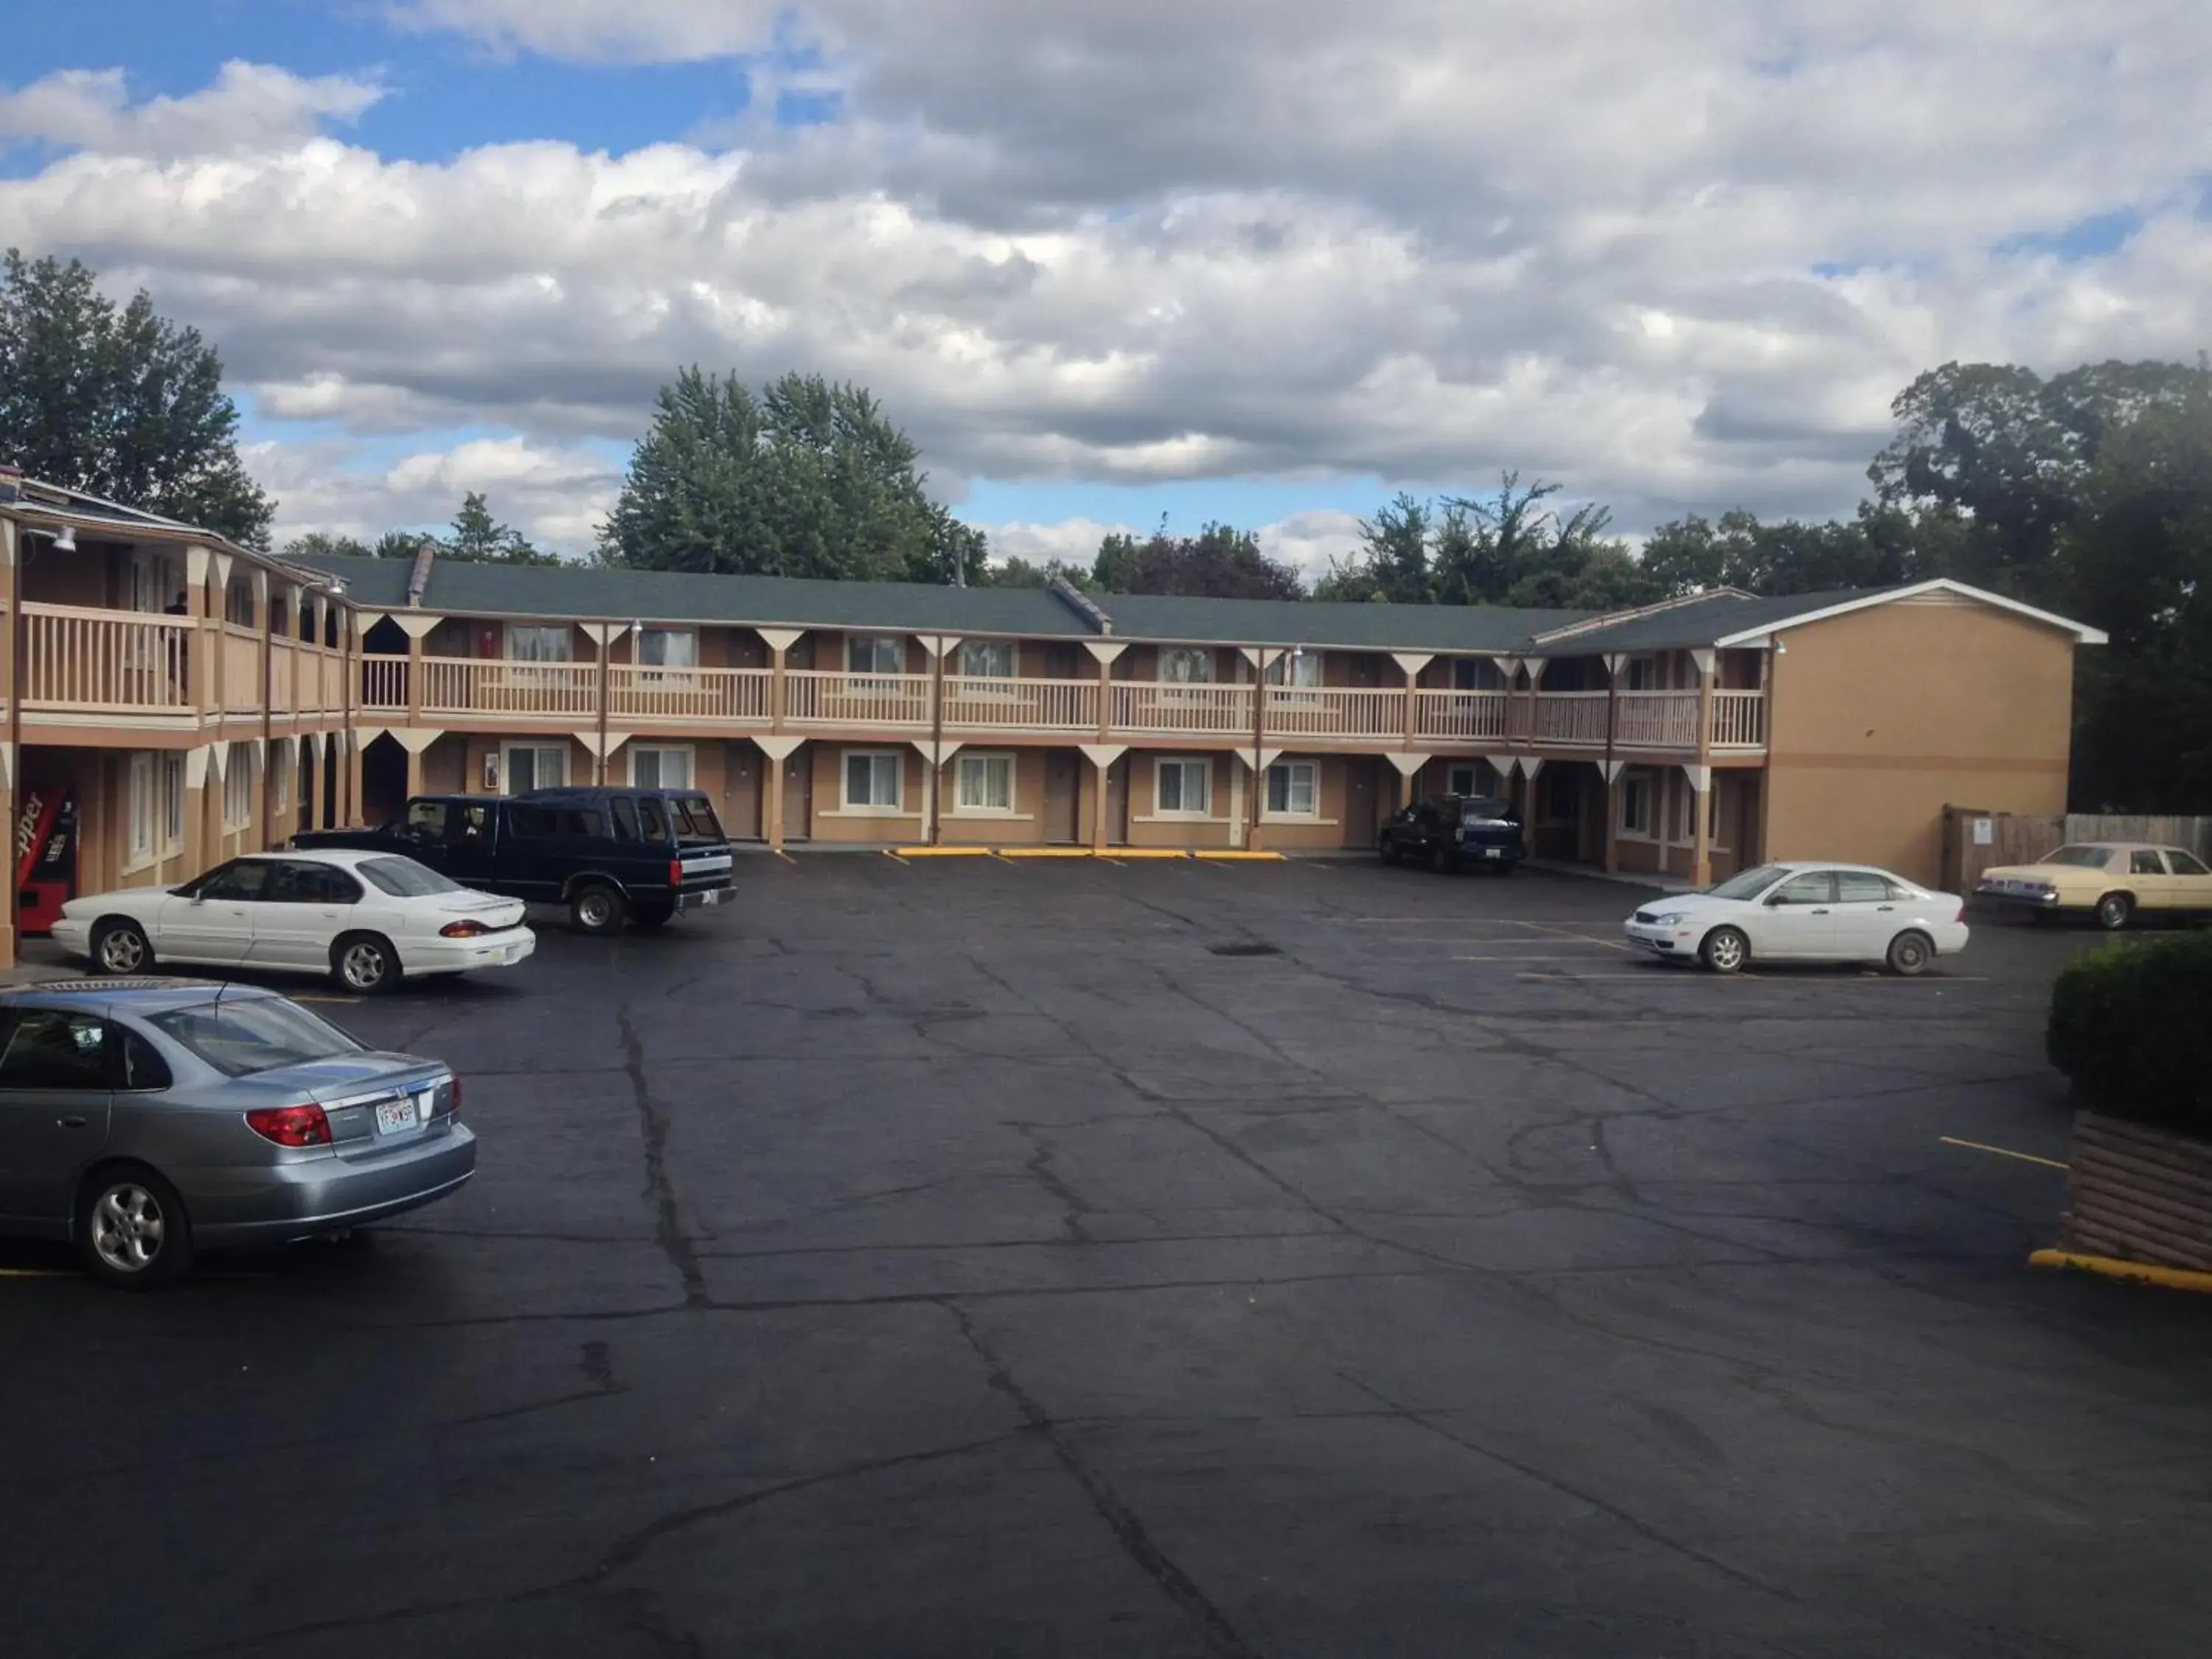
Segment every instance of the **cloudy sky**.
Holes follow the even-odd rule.
[[[1687,511],[1847,512],[1902,385],[1950,357],[2066,366],[2094,356],[2189,356],[2210,344],[2212,15],[2199,0],[16,0],[0,58],[0,243],[85,258],[118,293],[141,285],[219,343],[283,533],[441,522],[467,488],[554,545],[587,546],[659,384],[688,362],[763,379],[793,368],[865,382],[922,444],[937,489],[1006,551],[1089,554],[1104,527],[1231,520],[1314,568],[1389,491],[1480,488],[1510,467],[1609,504],[1631,532]]]

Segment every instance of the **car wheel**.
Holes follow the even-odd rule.
[[[149,1289],[173,1281],[190,1268],[194,1253],[188,1218],[176,1191],[159,1174],[141,1166],[121,1166],[101,1171],[85,1184],[76,1218],[77,1246],[88,1273],[106,1284],[121,1288]]]
[[[147,935],[137,922],[125,919],[112,919],[100,922],[90,940],[90,963],[97,972],[108,975],[133,975],[149,971],[154,966],[154,956]]]
[[[1747,939],[1741,931],[1732,927],[1721,927],[1708,933],[1699,946],[1699,958],[1707,969],[1718,974],[1731,975],[1741,970],[1749,957]]]
[[[2095,918],[2099,926],[2107,931],[2121,931],[2128,927],[2132,918],[2134,902],[2130,896],[2122,891],[2105,895],[2098,902],[2095,912]]]
[[[353,934],[342,937],[331,949],[331,976],[341,989],[363,995],[378,995],[395,988],[401,976],[400,965],[390,943],[375,935]]]
[[[605,935],[619,932],[626,919],[626,906],[621,894],[611,886],[593,882],[578,889],[571,897],[571,921],[577,931],[593,935]]]
[[[1386,866],[1397,866],[1401,861],[1401,853],[1395,842],[1385,836],[1378,842],[1378,855],[1381,862]]]
[[[1899,935],[1892,943],[1887,956],[1887,965],[1891,971],[1902,976],[1915,976],[1923,972],[1934,958],[1936,953],[1932,941],[1924,934],[1917,932],[1907,932]]]

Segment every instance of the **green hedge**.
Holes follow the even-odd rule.
[[[2069,1079],[2084,1102],[2101,1112],[2212,1139],[2212,932],[2195,932],[2137,942],[2115,943],[2071,961],[2056,981],[2046,1037],[2046,1052],[2052,1064]]]

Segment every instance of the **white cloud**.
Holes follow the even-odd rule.
[[[1309,584],[1327,574],[1332,563],[1346,561],[1361,544],[1359,515],[1336,509],[1315,509],[1294,514],[1258,530],[1256,538],[1265,553],[1291,564]]]
[[[656,386],[689,362],[761,378],[798,367],[866,383],[917,439],[951,494],[969,477],[1119,481],[1356,474],[1480,489],[1509,466],[1611,504],[1630,532],[1684,510],[1848,510],[1899,387],[1951,356],[2061,366],[2105,355],[2191,355],[2212,331],[2212,237],[2185,183],[2212,172],[2203,124],[2172,118],[2212,76],[2212,22],[2179,0],[1923,7],[1874,0],[1780,9],[1762,0],[1559,1],[1538,8],[1478,0],[1124,0],[1112,7],[866,0],[398,0],[392,15],[495,47],[587,60],[746,58],[762,83],[837,87],[844,118],[795,132],[758,125],[611,156],[549,135],[428,161],[392,160],[326,134],[377,88],[235,65],[204,94],[132,104],[118,80],[58,76],[0,99],[0,118],[74,150],[0,185],[0,243],[77,253],[205,330],[265,414],[384,434],[463,428],[508,431],[536,455],[637,435]],[[2002,250],[2008,239],[2118,211],[2142,222],[2119,248],[2087,258]],[[1277,530],[1310,570],[1346,533],[1304,514]],[[535,484],[579,522],[596,483]],[[1058,526],[1000,527],[1009,550]]]
[[[161,157],[255,151],[289,143],[321,131],[325,123],[355,121],[385,94],[379,82],[340,76],[305,79],[273,68],[233,60],[222,65],[212,86],[182,97],[159,96],[133,104],[124,70],[63,70],[14,91],[0,88],[0,139],[33,139],[56,148],[81,148],[108,154]]]
[[[1129,526],[1078,517],[1053,522],[1014,522],[980,526],[988,537],[992,562],[1001,563],[1011,558],[1019,558],[1035,565],[1054,562],[1089,568],[1103,538],[1113,533],[1134,533]]]
[[[469,441],[446,450],[422,450],[378,466],[364,465],[354,447],[340,441],[298,445],[260,443],[246,449],[246,463],[282,501],[274,538],[279,545],[292,537],[318,532],[372,542],[390,528],[439,527],[449,522],[466,492],[483,492],[495,517],[522,530],[537,545],[578,557],[588,551],[620,486],[619,471],[589,452],[554,449],[510,438]]]

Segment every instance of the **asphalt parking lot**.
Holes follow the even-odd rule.
[[[647,1656],[2202,1655],[2212,1619],[2203,1548],[2212,1527],[2212,1304],[2022,1267],[2056,1224],[2069,1106],[2039,1048],[2050,976],[2084,935],[1997,926],[1920,981],[1814,969],[1722,979],[1635,961],[1617,943],[1635,889],[1539,874],[1453,880],[1354,864],[1104,864],[822,856],[742,861],[739,902],[651,936],[591,941],[552,928],[520,969],[323,1010],[367,1039],[448,1058],[464,1073],[483,1164],[459,1198],[343,1243],[233,1261],[154,1297],[104,1292],[39,1250],[0,1252],[0,1581],[9,1654]]]

